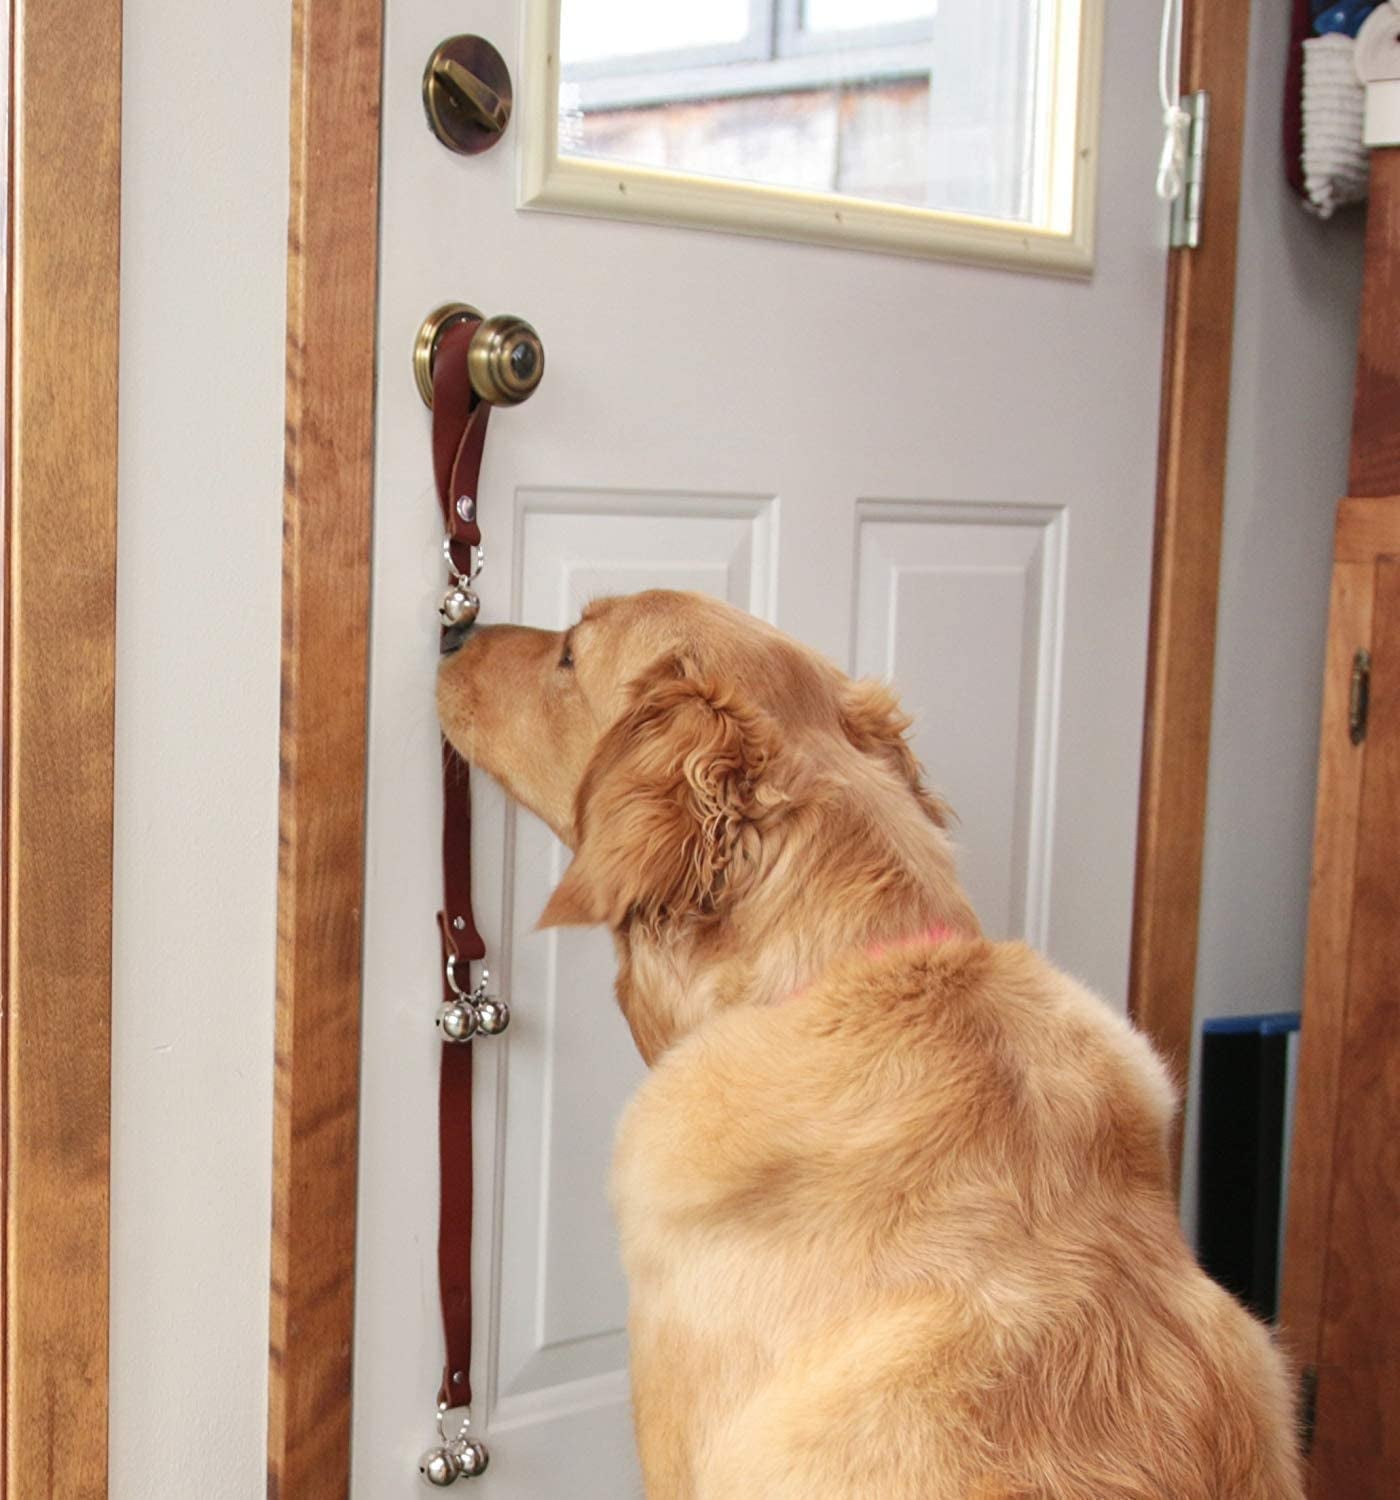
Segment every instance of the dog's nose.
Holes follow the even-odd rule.
[[[461,622],[444,627],[440,636],[440,654],[449,655],[457,651],[463,645],[472,626],[470,622]]]

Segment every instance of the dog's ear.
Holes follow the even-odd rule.
[[[948,829],[954,818],[948,805],[924,785],[922,769],[905,738],[912,721],[903,711],[889,690],[881,682],[869,679],[851,683],[844,691],[841,706],[842,729],[850,743],[862,752],[881,761],[906,783],[927,816],[939,828]]]
[[[772,719],[743,703],[736,693],[704,679],[684,659],[667,658],[637,683],[634,705],[606,732],[584,775],[578,795],[576,822],[579,835],[575,858],[544,910],[540,926],[606,924],[615,928],[635,920],[656,931],[665,923],[719,915],[741,892],[758,868],[762,836],[788,800],[775,784],[774,764],[781,741]]]

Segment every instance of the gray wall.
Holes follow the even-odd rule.
[[[1223,549],[1195,1026],[1209,1017],[1298,1008],[1301,1000],[1332,528],[1336,502],[1345,493],[1365,214],[1352,211],[1324,224],[1305,213],[1282,177],[1281,122],[1290,0],[1253,0]],[[1188,1113],[1183,1219],[1194,1231],[1197,1103],[1193,1092]]]

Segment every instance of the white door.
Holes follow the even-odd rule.
[[[517,210],[517,123],[499,148],[475,160],[450,156],[425,129],[418,82],[432,48],[455,29],[488,36],[523,78],[518,0],[446,8],[436,0],[397,0],[387,9],[378,439],[353,1490],[358,1500],[416,1495],[442,1358],[435,1286],[438,751],[433,698],[441,561],[425,411],[412,384],[409,354],[421,318],[449,298],[526,316],[543,336],[549,368],[531,402],[493,418],[479,503],[487,550],[483,619],[558,627],[592,594],[664,585],[710,590],[768,618],[854,671],[890,674],[918,720],[917,749],[960,815],[964,874],[989,930],[1027,937],[1121,1004],[1127,975],[1155,466],[1165,230],[1153,192],[1155,26],[1146,6],[1107,6],[1096,269],[1077,280],[696,230]],[[564,859],[548,834],[480,778],[476,789],[478,918],[515,1016],[507,1037],[478,1047],[477,1423],[491,1443],[493,1468],[471,1493],[508,1500],[611,1500],[640,1493],[627,1411],[625,1299],[604,1192],[612,1125],[641,1071],[611,995],[611,949],[605,935],[532,931]]]

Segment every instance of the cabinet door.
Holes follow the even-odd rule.
[[[1341,1058],[1331,1214],[1328,1234],[1317,1379],[1316,1494],[1366,1500],[1400,1493],[1400,1259],[1395,1249],[1400,1233],[1400,962],[1400,558],[1387,557],[1376,566],[1369,714],[1357,844],[1351,946]]]
[[[1400,1489],[1400,1261],[1394,1253],[1400,1215],[1400,952],[1400,501],[1345,501],[1340,510],[1323,716],[1312,905],[1282,1318],[1289,1348],[1316,1379],[1312,1495],[1377,1500]],[[1358,652],[1370,658],[1364,739],[1352,734]]]

